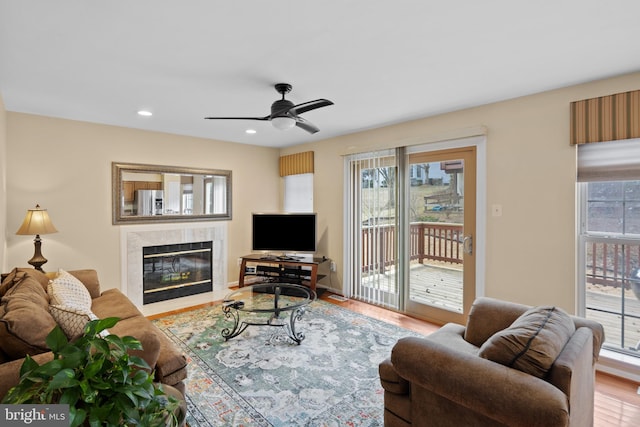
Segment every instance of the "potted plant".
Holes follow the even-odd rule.
[[[81,337],[71,343],[58,325],[48,335],[46,341],[54,356],[53,360],[40,365],[28,356],[21,367],[19,384],[12,388],[3,399],[3,403],[16,404],[43,404],[50,403],[69,404],[70,426],[173,426],[179,424],[176,415],[179,403],[175,398],[167,396],[159,385],[153,384],[153,376],[146,371],[150,367],[142,358],[129,354],[130,350],[142,350],[141,342],[130,336],[108,335],[102,332],[114,326],[120,319],[113,317],[88,322]]]

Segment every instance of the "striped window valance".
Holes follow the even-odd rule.
[[[297,153],[280,157],[280,176],[282,177],[290,175],[305,174],[314,172],[314,151],[309,151],[307,152]]]
[[[640,138],[640,90],[636,90],[617,94],[578,101],[571,103],[571,118],[570,141],[571,145],[628,139]]]

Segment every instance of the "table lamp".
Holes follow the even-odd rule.
[[[40,234],[48,234],[57,232],[57,230],[52,223],[46,209],[42,209],[38,204],[34,209],[29,209],[25,218],[22,224],[16,233],[18,235],[34,235],[36,236],[34,240],[35,250],[34,256],[27,262],[37,270],[43,271],[41,267],[48,260],[41,255],[41,243]]]

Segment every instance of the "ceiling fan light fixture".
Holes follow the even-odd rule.
[[[271,120],[272,125],[276,128],[280,130],[285,130],[290,129],[294,127],[296,123],[295,119],[285,116],[281,116],[277,117],[273,117]]]
[[[262,117],[205,117],[205,119],[222,120],[247,120],[270,121],[274,127],[280,130],[286,130],[295,127],[297,127],[311,134],[317,133],[319,130],[316,126],[301,117],[300,114],[326,106],[333,105],[333,102],[326,99],[318,99],[295,105],[290,101],[285,98],[285,94],[289,92],[292,88],[290,84],[282,83],[275,84],[275,90],[283,96],[271,104],[270,114]]]

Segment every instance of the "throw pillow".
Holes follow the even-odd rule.
[[[515,320],[510,327],[495,334],[491,337],[480,347],[479,356],[541,378],[545,376],[564,347],[575,331],[575,326],[569,315],[560,308],[548,306],[541,306],[528,310]]]
[[[47,290],[51,300],[50,303],[53,305],[59,305],[80,307],[90,311],[92,302],[91,295],[83,283],[74,276],[60,268],[58,275],[50,282]]]
[[[35,279],[31,277],[26,277],[17,284],[8,289],[0,301],[0,346],[2,350],[9,358],[14,359],[23,357],[27,354],[37,354],[47,351],[46,336],[55,327],[56,323],[49,311],[48,297],[41,284]]]
[[[83,334],[87,321],[99,319],[92,311],[79,306],[67,305],[50,305],[49,309],[52,316],[70,341],[79,337]]]
[[[21,272],[18,268],[14,268],[11,272],[3,276],[2,281],[0,285],[0,297],[4,296],[10,289],[20,283],[26,276],[26,272]]]
[[[9,273],[2,275],[2,282],[0,285],[0,298],[9,291],[9,289],[19,284],[24,278],[30,277],[36,280],[43,288],[46,291],[49,280],[46,275],[41,272],[34,269],[26,268],[18,268],[16,267]]]

